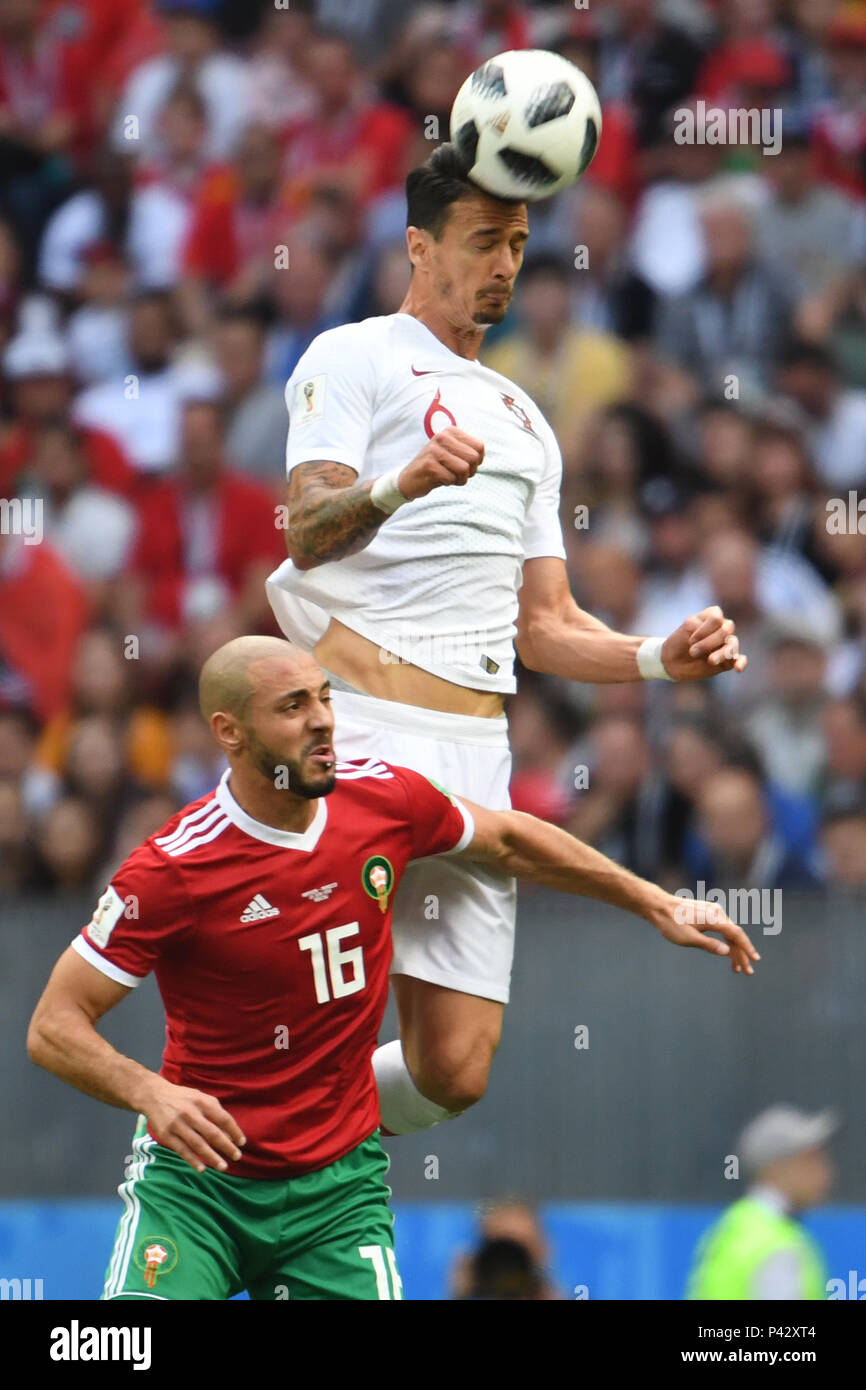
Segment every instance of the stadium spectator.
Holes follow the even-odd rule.
[[[627,246],[628,212],[624,199],[617,190],[594,182],[581,189],[573,225],[575,257],[581,256],[579,273],[572,280],[572,297],[579,321],[587,328],[614,334],[628,341],[647,337],[651,333],[654,298],[648,286],[630,269]]]
[[[131,144],[137,158],[158,159],[162,150],[157,120],[167,98],[181,80],[191,81],[200,93],[207,109],[207,157],[216,160],[228,158],[250,111],[250,78],[244,61],[221,48],[217,17],[219,0],[158,0],[157,8],[165,18],[166,50],[146,60],[132,71],[118,101],[112,138],[118,150],[128,150]],[[130,116],[136,124],[129,126]]]
[[[282,172],[283,152],[277,133],[264,125],[249,125],[240,133],[230,166],[217,170],[203,182],[197,199],[183,254],[182,306],[188,331],[200,332],[210,323],[215,295],[237,305],[246,304],[264,292],[277,260],[278,248],[284,245],[289,216],[289,202]]]
[[[216,166],[208,160],[206,152],[207,110],[205,103],[194,83],[181,79],[178,85],[170,92],[158,114],[157,121],[159,147],[152,160],[140,162],[136,170],[136,183],[141,186],[158,186],[188,205],[194,197],[207,173]]]
[[[653,810],[659,784],[658,774],[654,771],[652,753],[639,719],[611,713],[600,718],[591,725],[586,743],[585,765],[588,773],[588,786],[579,796],[565,826],[570,833],[608,854],[639,874],[647,863],[657,863],[659,858],[659,821]]]
[[[88,590],[92,609],[95,613],[102,605],[106,582],[116,577],[123,569],[131,546],[135,527],[135,513],[130,503],[116,494],[94,485],[87,477],[87,462],[81,440],[74,430],[65,425],[45,426],[34,439],[32,455],[24,466],[26,479],[20,495],[41,499],[43,533]]]
[[[831,23],[827,36],[831,77],[831,91],[815,113],[813,141],[819,178],[860,198],[866,194],[866,174],[863,169],[866,150],[866,16],[861,5],[840,6]]]
[[[635,113],[638,141],[643,147],[651,144],[662,130],[665,114],[692,92],[702,54],[700,43],[684,24],[640,0],[627,0],[602,12],[603,30],[599,65],[599,88],[602,101],[616,100],[627,103]]]
[[[654,295],[674,295],[687,293],[696,287],[706,268],[706,254],[699,213],[699,202],[702,189],[720,171],[722,146],[706,143],[705,116],[695,111],[695,141],[679,144],[674,140],[675,122],[671,112],[655,143],[645,157],[653,177],[641,191],[635,210],[630,239],[631,259],[634,272]]]
[[[264,13],[260,29],[254,37],[249,62],[250,118],[253,123],[271,126],[279,131],[286,131],[296,124],[313,116],[316,104],[315,89],[308,72],[309,53],[314,31],[313,18],[314,0],[293,0],[288,8]]]
[[[71,677],[70,694],[66,707],[44,726],[38,748],[38,765],[57,781],[67,773],[72,732],[82,721],[95,718],[109,723],[123,751],[124,765],[132,783],[147,789],[164,789],[169,784],[173,746],[168,720],[164,712],[149,702],[137,679],[136,661],[131,660],[137,648],[125,642],[108,626],[92,626],[80,641]]]
[[[673,891],[683,882],[687,857],[686,846],[695,814],[696,797],[699,787],[713,779],[722,767],[729,764],[736,751],[736,744],[724,724],[702,712],[676,713],[661,742],[660,759],[663,773],[658,810],[662,828],[661,835],[660,880]]]
[[[696,876],[716,887],[811,889],[820,886],[817,874],[804,859],[801,849],[786,841],[773,817],[759,774],[744,767],[722,768],[712,781],[699,786],[696,796],[696,843],[690,852]]]
[[[95,873],[101,855],[104,851],[104,833],[94,812],[86,802],[76,797],[68,796],[58,801],[37,824],[35,832],[35,845],[38,857],[32,886],[38,890],[70,894],[93,891]]]
[[[772,264],[756,259],[751,210],[733,201],[730,191],[717,185],[704,191],[699,204],[706,259],[705,275],[692,291],[660,303],[656,336],[659,349],[681,368],[695,374],[704,388],[711,392],[720,392],[735,379],[739,398],[754,394],[768,384],[768,364],[773,361],[790,329],[791,291]]]
[[[84,273],[79,289],[79,302],[66,321],[66,341],[78,381],[83,385],[92,385],[130,368],[127,343],[128,333],[128,312],[127,303],[131,278],[123,253],[109,242],[93,244],[84,255]]]
[[[863,211],[849,195],[815,181],[807,130],[786,120],[783,139],[777,154],[766,161],[766,179],[772,191],[771,200],[761,209],[756,250],[765,263],[773,263],[789,275],[796,300],[821,290],[834,278],[850,268],[866,254],[866,228]]]
[[[604,134],[586,176],[588,186],[616,194],[630,209],[638,192],[640,179],[636,143],[635,119],[631,108],[624,100],[602,100],[602,129]],[[598,89],[599,81],[600,22],[588,8],[574,10],[565,30],[554,34],[552,40],[541,46],[550,47],[581,69]]]
[[[790,1106],[778,1104],[755,1117],[742,1132],[734,1148],[749,1181],[749,1188],[702,1237],[689,1278],[687,1299],[824,1300],[827,1292],[826,1271],[821,1250],[800,1223],[801,1212],[826,1200],[833,1182],[833,1172],[826,1146],[839,1125],[831,1111],[811,1116]]]
[[[268,614],[263,580],[285,552],[282,532],[277,528],[274,502],[269,491],[259,483],[230,470],[224,462],[221,409],[211,401],[188,401],[181,412],[180,464],[176,475],[149,490],[141,500],[138,533],[129,568],[146,586],[142,618],[169,633],[177,633],[185,621],[206,617],[225,605],[235,609],[243,630],[257,630]]]
[[[309,55],[309,75],[317,96],[314,116],[292,127],[288,144],[287,169],[293,196],[301,205],[317,187],[336,187],[357,197],[364,203],[395,185],[402,162],[402,152],[412,130],[408,115],[400,108],[371,97],[365,89],[366,84],[351,43],[336,33],[320,33],[312,42]]]
[[[860,389],[866,388],[866,259],[848,273],[829,283],[822,292],[804,299],[798,307],[796,322],[797,333],[806,341],[825,345],[840,373],[850,386]]]
[[[67,794],[78,798],[88,807],[107,840],[128,800],[139,791],[125,769],[123,738],[113,722],[104,715],[90,714],[75,722],[69,732],[64,773]]]
[[[800,557],[759,546],[747,530],[725,529],[703,537],[700,560],[683,574],[679,596],[687,595],[702,608],[717,602],[732,618],[755,654],[736,692],[718,692],[721,700],[734,700],[740,708],[761,696],[766,689],[766,648],[767,624],[774,619],[794,619],[811,631],[824,631],[831,642],[839,641],[841,622],[838,604],[814,568]],[[664,591],[660,603],[651,601],[641,613],[641,623],[657,622],[663,613]],[[638,630],[656,630],[640,626]]]
[[[821,791],[822,802],[827,805],[856,798],[866,784],[866,698],[858,695],[829,701],[823,709],[821,727],[825,748],[825,759]]]
[[[788,413],[780,408],[773,411],[766,409],[755,419],[750,468],[755,521],[762,541],[777,549],[800,554],[812,562],[825,579],[831,578],[831,567],[820,553],[813,536],[814,519],[820,512],[815,478],[796,412]],[[740,478],[748,490],[749,473]]]
[[[58,780],[54,774],[37,760],[37,750],[41,723],[32,712],[24,706],[0,706],[0,779],[14,783],[20,795],[20,808],[26,819],[39,816],[56,799]]]
[[[470,71],[491,57],[501,52],[532,47],[532,15],[528,6],[517,0],[461,0],[454,12],[452,32],[460,48],[466,68]]]
[[[574,746],[579,723],[570,709],[546,695],[543,687],[524,689],[519,700],[513,700],[510,709],[510,734],[513,758],[513,771],[510,787],[512,807],[561,825],[566,820],[578,786],[586,784],[574,764]]]
[[[188,219],[186,203],[176,192],[155,182],[136,189],[134,181],[134,162],[129,153],[106,148],[97,154],[92,184],[81,189],[60,205],[49,220],[41,242],[38,264],[38,279],[42,287],[68,301],[74,301],[81,292],[87,269],[88,255],[94,247],[107,241],[127,260],[136,286],[139,290],[165,289],[177,279],[180,254]]]
[[[822,711],[826,700],[825,685],[827,642],[822,631],[810,632],[805,624],[788,622],[779,625],[768,637],[770,652],[767,694],[746,717],[743,729],[768,779],[788,791],[805,795],[815,795],[823,770],[825,755],[825,744],[820,725]]]
[[[39,0],[18,0],[0,6],[0,176],[5,206],[26,246],[33,246],[57,196],[69,187],[73,174],[71,158],[82,151],[89,135],[86,78],[74,46],[62,36]]]
[[[21,250],[15,230],[11,223],[0,216],[0,353],[4,349],[10,335],[15,312],[18,306],[22,276],[22,261]]]
[[[363,317],[396,313],[404,301],[410,278],[410,268],[402,242],[385,243],[379,251],[371,271],[370,278],[360,312]]]
[[[33,872],[33,856],[30,820],[26,810],[20,784],[14,779],[0,775],[0,889],[7,895],[22,891],[31,884]]]
[[[226,422],[225,455],[239,471],[270,481],[283,492],[287,422],[287,412],[283,390],[264,379],[264,357],[266,333],[261,317],[249,311],[239,309],[223,312],[214,332],[215,357],[225,383]]]
[[[29,544],[25,535],[0,531],[0,705],[22,705],[43,722],[64,709],[68,700],[71,670],[88,617],[86,599],[81,585],[49,543]]]
[[[460,1298],[470,1301],[537,1301],[543,1297],[539,1275],[525,1246],[508,1238],[485,1239],[469,1257],[466,1290]]]
[[[3,357],[3,373],[7,382],[11,418],[0,436],[0,494],[13,496],[28,460],[32,455],[34,439],[41,429],[67,419],[75,391],[70,352],[46,305],[30,300],[22,311],[19,331],[9,343]],[[81,444],[86,461],[89,482],[125,496],[133,489],[135,474],[121,444],[104,430],[85,426],[81,432]]]
[[[130,310],[128,344],[130,372],[117,374],[80,392],[74,403],[73,418],[79,426],[111,435],[117,445],[141,473],[159,473],[171,468],[177,460],[182,378],[172,359],[177,340],[177,327],[170,299],[163,294],[149,293],[138,297]]]
[[[797,120],[810,126],[816,113],[832,94],[832,83],[827,40],[834,13],[838,10],[837,0],[793,0],[788,11],[789,26],[781,33],[780,40],[789,62],[791,74],[791,87],[789,96],[792,112]]]
[[[484,1203],[480,1214],[478,1240],[474,1249],[459,1256],[451,1272],[452,1297],[458,1299],[483,1299],[496,1298],[550,1300],[561,1297],[548,1276],[551,1254],[549,1244],[536,1210],[530,1203],[518,1197]]]
[[[866,478],[866,391],[846,388],[828,352],[815,344],[792,343],[779,359],[779,379],[781,387],[801,406],[808,418],[807,437],[820,478],[827,487],[843,489],[856,486]]]
[[[718,396],[710,396],[703,401],[696,412],[695,466],[702,482],[705,478],[712,489],[734,498],[744,494],[752,470],[755,446],[755,432],[752,418],[743,410]]]
[[[277,315],[270,332],[266,350],[266,374],[271,383],[283,388],[301,356],[315,337],[343,320],[343,315],[328,304],[332,265],[324,249],[302,228],[292,237],[290,270],[277,268],[272,271],[271,298]]]
[[[861,796],[860,802],[853,801],[830,808],[822,819],[820,838],[824,878],[828,887],[835,892],[862,892],[866,887],[866,804]]]

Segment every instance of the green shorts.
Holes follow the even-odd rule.
[[[149,1136],[141,1116],[133,1142],[133,1154],[119,1191],[124,1205],[101,1299],[226,1300],[246,1289],[254,1300],[386,1300],[403,1298],[393,1247],[393,1216],[387,1204],[391,1193],[384,1180],[389,1161],[376,1133],[338,1161],[318,1171],[289,1179],[257,1180],[224,1174],[210,1167],[199,1175],[178,1155]]]

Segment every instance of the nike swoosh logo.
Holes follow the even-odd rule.
[[[412,372],[415,376],[419,376],[427,374],[435,374],[437,369],[432,369],[416,370],[413,365],[411,368]]]

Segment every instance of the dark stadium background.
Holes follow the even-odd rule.
[[[43,1279],[44,1297],[97,1297],[119,1204],[114,1196],[134,1118],[81,1098],[26,1061],[25,1025],[53,961],[85,920],[114,867],[174,809],[212,786],[222,769],[195,709],[195,675],[206,654],[236,633],[273,630],[261,580],[285,552],[273,509],[283,500],[284,382],[310,339],[327,326],[398,309],[406,284],[402,179],[445,135],[457,85],[482,58],[509,47],[558,47],[593,76],[604,104],[604,138],[580,185],[532,211],[530,252],[508,322],[489,336],[483,357],[534,395],[556,428],[564,454],[562,518],[576,600],[620,630],[666,634],[690,612],[717,601],[736,619],[749,671],[699,686],[578,687],[524,673],[511,706],[515,805],[555,821],[670,889],[707,885],[782,892],[782,930],[750,926],[764,961],[748,982],[702,955],[674,952],[639,925],[580,901],[522,893],[514,996],[487,1098],[457,1123],[390,1145],[400,1256],[408,1298],[448,1297],[448,1269],[475,1238],[477,1203],[512,1195],[540,1204],[554,1285],[568,1298],[679,1298],[695,1239],[736,1186],[722,1177],[740,1125],[777,1100],[841,1111],[834,1204],[808,1218],[836,1278],[866,1269],[866,1193],[862,1085],[866,856],[866,518],[859,515],[866,460],[866,6],[822,0],[563,4],[292,1],[289,9],[246,0],[149,5],[142,0],[0,0],[0,499],[43,500],[44,540],[32,545],[0,528],[0,1011],[3,1019],[0,1277]],[[782,111],[780,153],[749,144],[676,143],[674,112],[710,108]],[[150,986],[107,1022],[106,1034],[143,1062],[158,1063],[163,1021]],[[184,500],[194,487],[205,500],[206,545]]]

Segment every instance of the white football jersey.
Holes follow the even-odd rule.
[[[287,471],[306,461],[329,460],[352,467],[363,483],[411,461],[434,434],[453,424],[485,443],[485,459],[466,486],[445,486],[404,505],[384,521],[372,541],[360,552],[301,572],[289,559],[267,580],[268,595],[281,629],[293,641],[311,651],[332,617],[378,645],[384,652],[465,687],[506,692],[515,690],[513,643],[524,560],[540,556],[565,557],[559,515],[561,457],[554,434],[534,402],[508,379],[480,363],[457,356],[414,316],[400,313],[333,328],[314,339],[285,388],[289,417]]]

